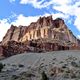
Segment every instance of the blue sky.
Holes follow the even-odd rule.
[[[13,24],[17,26],[22,25],[28,25],[32,22],[35,21],[33,22],[37,21],[37,19],[41,16],[45,16],[52,15],[53,17],[53,19],[55,19],[59,17],[63,19],[64,19],[64,20],[66,24],[73,33],[77,38],[80,38],[80,1],[78,0],[0,0],[0,42],[7,31],[10,27],[11,24]]]

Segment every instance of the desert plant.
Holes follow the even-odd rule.
[[[72,61],[71,64],[72,66],[77,67],[78,67],[78,64],[76,62]]]
[[[47,76],[44,71],[43,71],[41,75],[42,75],[42,79],[40,80],[49,80]]]
[[[14,80],[19,78],[20,77],[16,75],[12,75],[11,80]]]
[[[19,64],[20,69],[21,68],[25,66],[23,64]]]
[[[1,72],[4,66],[1,62],[0,65],[0,72]]]

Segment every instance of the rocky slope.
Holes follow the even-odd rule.
[[[11,25],[10,29],[8,30],[1,43],[0,44],[0,55],[9,56],[20,53],[27,51],[40,52],[45,51],[43,52],[48,51],[63,50],[78,49],[80,49],[80,40],[78,40],[68,28],[65,24],[64,20],[63,20],[60,18],[58,18],[54,20],[53,21],[52,16],[47,16],[49,17],[41,17],[36,21],[38,22],[33,22],[28,26],[22,26],[16,27],[18,26]]]
[[[43,53],[37,54],[39,53],[29,53],[19,54],[8,58],[0,61],[1,62],[4,64],[5,64],[5,65],[1,73],[0,74],[0,80],[41,80],[42,76],[42,74],[43,70],[49,79],[50,80],[80,80],[80,51],[76,50],[77,51],[73,50],[75,51],[58,51]]]

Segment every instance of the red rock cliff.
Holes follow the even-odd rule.
[[[38,22],[33,22],[28,26],[22,26],[16,27],[18,26],[11,25],[11,27],[7,32],[2,41],[3,49],[2,48],[2,46],[0,49],[2,50],[1,53],[3,50],[4,48],[4,53],[6,54],[11,53],[15,53],[13,54],[20,53],[26,51],[27,51],[29,45],[30,47],[30,45],[29,43],[27,47],[26,44],[22,45],[20,44],[23,43],[28,42],[28,44],[30,40],[31,41],[34,43],[34,42],[38,44],[35,47],[38,49],[33,48],[35,49],[35,51],[39,49],[47,51],[54,50],[59,50],[70,49],[74,49],[76,46],[78,50],[79,46],[80,46],[80,40],[78,40],[68,28],[65,24],[64,20],[60,19],[62,18],[58,18],[54,20],[53,20],[52,16],[47,16],[49,17],[41,17],[36,21]],[[25,47],[26,45],[26,49]]]

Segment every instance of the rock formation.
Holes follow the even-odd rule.
[[[3,36],[2,44],[5,44],[9,41],[17,41],[17,43],[26,32],[27,27],[23,26],[25,27],[21,26],[17,27],[18,26],[11,25],[10,29],[9,29],[4,37]]]
[[[13,41],[8,41],[6,45],[2,46],[3,52],[3,56],[7,57],[18,54],[23,53],[26,51],[29,51],[28,47],[26,46],[28,45],[24,45],[24,43]]]
[[[30,49],[31,51],[30,47],[31,47],[35,50],[33,51],[47,51],[62,50],[77,49],[79,48],[80,44],[80,40],[78,40],[68,28],[65,24],[64,20],[60,19],[62,18],[58,18],[54,20],[53,20],[52,16],[47,16],[49,17],[41,17],[36,21],[38,22],[33,22],[28,26],[21,26],[17,27],[13,25],[11,25],[11,27],[7,32],[2,41],[3,51],[6,54],[10,53],[9,54],[9,55],[15,53],[13,54],[19,53],[23,53],[21,52],[28,51]]]

